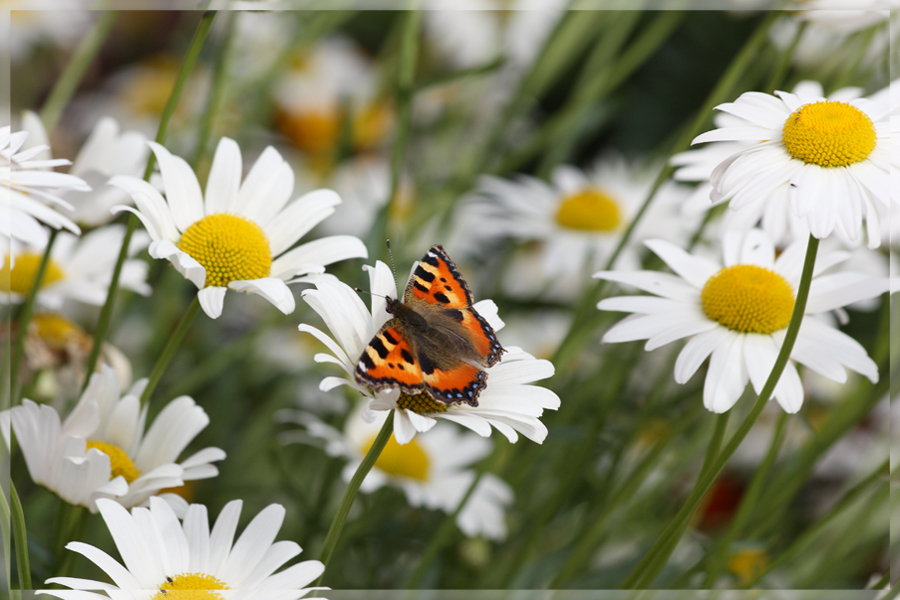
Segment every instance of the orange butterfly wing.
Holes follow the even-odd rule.
[[[363,352],[356,366],[355,375],[358,382],[369,386],[376,390],[399,387],[406,393],[414,394],[422,391],[424,387],[423,374],[408,342],[401,333],[399,319],[390,319],[375,336]]]
[[[467,284],[440,244],[431,247],[415,270],[404,293],[404,300],[411,305],[422,302],[444,309],[446,314],[462,324],[475,348],[481,355],[487,366],[492,366],[499,361],[503,350],[493,329],[481,315],[472,307],[473,299]]]
[[[409,329],[399,317],[388,320],[362,353],[355,370],[356,381],[377,390],[399,387],[403,393],[416,394],[425,390],[435,399],[446,404],[465,403],[476,406],[479,393],[486,386],[487,374],[483,369],[457,358],[452,368],[440,368],[428,353],[417,351],[416,340],[408,340],[405,334]],[[404,292],[404,303],[421,317],[436,311],[460,324],[485,366],[491,366],[498,362],[503,351],[491,326],[472,308],[472,296],[466,283],[441,246],[435,244],[426,254],[415,270]],[[398,315],[405,311],[391,311]]]

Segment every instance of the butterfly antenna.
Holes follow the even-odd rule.
[[[395,281],[395,285],[399,294],[400,290],[399,285],[397,279],[397,273],[395,265],[391,247],[389,238],[386,241],[387,250],[388,250],[391,262],[392,271]]]

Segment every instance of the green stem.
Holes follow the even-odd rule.
[[[807,21],[801,21],[793,38],[790,45],[781,53],[776,67],[767,82],[764,89],[769,93],[773,93],[781,84],[794,56],[794,52],[800,41],[807,26]]]
[[[91,375],[95,370],[111,319],[122,269],[128,254],[128,250],[132,236],[139,223],[138,217],[130,214],[124,238],[110,282],[107,298],[101,311],[95,332],[91,353],[86,365],[86,377],[82,387],[82,392],[86,389]],[[155,141],[161,144],[165,142],[168,126],[177,106],[185,84],[191,72],[214,19],[217,11],[205,11],[202,17],[183,61],[171,94],[162,113]],[[155,166],[155,156],[152,152],[149,156],[143,179],[148,182]]]
[[[479,472],[467,490],[462,499],[453,512],[445,516],[438,531],[432,536],[421,556],[419,564],[408,580],[404,588],[409,589],[418,589],[425,575],[440,551],[444,548],[456,526],[456,518],[470,498],[485,472]]]
[[[17,320],[16,337],[14,349],[10,363],[10,397],[13,405],[20,401],[19,374],[24,354],[25,343],[37,295],[43,281],[47,266],[50,261],[51,252],[59,231],[52,229],[43,255],[30,290],[23,303]]]
[[[866,477],[847,491],[828,513],[802,532],[785,551],[772,561],[751,581],[744,587],[751,587],[767,573],[788,563],[804,551],[815,538],[869,490],[871,486],[886,478],[890,463],[889,457],[883,461],[877,468]]]
[[[216,57],[213,70],[211,89],[207,99],[206,105],[200,119],[196,152],[192,164],[198,171],[202,160],[208,156],[208,150],[214,117],[221,107],[227,80],[229,62],[231,55],[236,22],[240,15],[240,11],[228,11],[223,43]],[[201,182],[206,178],[198,178]]]
[[[404,21],[402,26],[395,92],[397,111],[397,124],[390,159],[390,190],[388,200],[377,215],[368,247],[380,247],[387,236],[389,219],[400,193],[403,164],[406,154],[412,119],[412,101],[417,90],[415,86],[415,71],[418,55],[419,32],[422,14],[417,10],[407,10],[403,17]]]
[[[690,411],[672,427],[666,438],[661,440],[645,456],[610,496],[605,505],[597,516],[590,520],[590,525],[584,534],[580,535],[576,546],[559,571],[550,586],[555,589],[559,588],[579,572],[593,553],[608,529],[607,523],[614,510],[631,499],[654,469],[659,466],[659,460],[662,454],[668,447],[668,443],[675,439],[695,419],[696,409]]]
[[[141,396],[140,403],[142,407],[146,406],[150,398],[165,370],[181,343],[192,321],[200,309],[199,296],[195,296],[194,299],[180,320],[157,361],[150,375],[148,383]]]
[[[703,588],[710,589],[719,575],[726,565],[731,544],[751,516],[773,465],[781,448],[785,436],[788,413],[783,413],[779,419],[768,452],[754,475],[748,488],[742,499],[738,510],[727,531],[723,536],[707,554],[710,561]]]
[[[2,536],[3,558],[5,569],[6,585],[7,591],[11,591],[12,580],[11,575],[11,546],[10,542],[11,528],[11,518],[9,502],[6,495],[6,490],[0,487],[0,536]],[[1,460],[8,461],[10,457],[3,455]]]
[[[115,11],[100,11],[96,21],[74,51],[65,69],[57,80],[40,112],[40,118],[48,134],[54,130],[65,108],[82,80],[84,75],[105,42],[119,13]]]
[[[31,590],[32,586],[26,528],[23,509],[18,495],[14,483],[10,480],[11,513],[13,538],[15,542],[17,569],[19,582],[19,589],[24,590]]]
[[[708,121],[712,108],[730,95],[742,75],[757,56],[760,49],[768,40],[768,30],[779,15],[779,11],[772,11],[763,21],[738,54],[709,95],[690,126],[677,141],[669,154],[671,156],[688,148],[691,141]],[[591,338],[593,328],[584,325],[596,311],[596,304],[603,296],[606,286],[605,280],[601,280],[586,294],[576,310],[575,315],[569,330],[557,349],[552,361],[558,370],[578,355],[581,349]],[[668,178],[673,169],[667,162],[659,174],[647,197],[633,218],[607,262],[605,270],[611,269],[617,258],[628,243],[635,228],[642,218],[663,182]]]
[[[790,323],[787,329],[784,340],[771,372],[760,393],[757,402],[711,467],[699,478],[690,496],[682,508],[653,546],[622,584],[623,588],[633,589],[649,587],[670,556],[700,501],[745,437],[768,402],[786,366],[798,334],[806,307],[819,240],[810,235],[799,286]]]
[[[445,547],[456,527],[457,518],[471,497],[485,473],[498,471],[506,460],[508,456],[508,446],[497,447],[493,457],[487,466],[482,466],[453,512],[446,515],[439,529],[432,537],[426,549],[422,552],[419,564],[404,586],[407,589],[417,589],[428,570],[440,551]]]
[[[708,473],[714,462],[714,460],[718,455],[730,415],[730,411],[717,415],[714,431],[709,443],[702,467],[698,477],[701,478]]]
[[[342,499],[341,503],[328,531],[319,560],[327,567],[336,548],[342,530],[350,509],[361,484],[378,459],[383,449],[391,437],[393,432],[394,410],[390,412],[384,424],[350,481]],[[325,574],[323,574],[312,586],[319,586]]]

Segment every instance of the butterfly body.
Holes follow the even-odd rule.
[[[357,382],[376,390],[396,388],[411,396],[425,391],[436,400],[448,405],[464,402],[477,407],[477,399],[487,380],[485,369],[497,363],[503,351],[491,326],[473,308],[471,294],[466,283],[441,246],[437,245],[429,249],[415,270],[404,292],[403,301],[387,297],[386,311],[394,316],[385,323],[363,352],[357,364],[355,375]]]

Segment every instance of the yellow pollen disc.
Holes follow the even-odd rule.
[[[59,315],[51,313],[36,314],[32,318],[32,326],[36,327],[38,335],[48,346],[59,349],[64,348],[69,342],[74,341],[81,342],[89,338],[84,331],[75,324]]]
[[[216,213],[207,216],[191,225],[184,233],[177,245],[179,249],[187,253],[206,269],[206,277],[205,286],[225,286],[232,281],[257,279],[270,276],[272,258],[269,243],[261,227],[252,221],[241,216],[228,213]]]
[[[741,584],[744,585],[751,583],[767,568],[769,561],[767,554],[762,549],[746,549],[733,554],[729,559],[727,565],[728,570],[737,576]]]
[[[433,399],[432,396],[425,392],[421,392],[413,396],[401,392],[397,402],[398,408],[408,409],[418,414],[425,415],[437,412],[444,412],[448,409],[446,405]]]
[[[409,478],[421,481],[427,481],[429,469],[429,457],[420,444],[414,439],[404,445],[400,445],[392,435],[376,462],[375,467],[392,476]],[[375,440],[374,435],[366,444],[362,451],[368,452]]]
[[[98,450],[109,456],[111,469],[111,479],[121,475],[129,484],[136,480],[142,472],[136,468],[131,460],[123,450],[116,446],[107,443],[94,440],[88,440],[86,445],[88,450],[93,448]]]
[[[794,304],[793,290],[788,282],[780,275],[768,269],[755,265],[737,265],[723,268],[707,280],[701,292],[702,309],[707,316],[730,329],[745,333],[761,333],[768,334],[784,328],[789,324]]]
[[[214,577],[203,573],[184,573],[167,578],[165,582],[159,586],[160,592],[153,596],[152,600],[223,600],[223,596],[215,591],[230,589],[228,585]]]
[[[563,198],[556,215],[557,224],[567,228],[584,231],[605,232],[614,232],[623,220],[618,203],[610,195],[596,188],[587,188]]]
[[[43,255],[30,252],[19,254],[15,258],[15,266],[10,270],[10,256],[6,255],[3,266],[0,270],[0,290],[8,293],[12,292],[21,295],[29,294],[37,275]],[[39,287],[43,288],[64,278],[64,272],[55,261],[49,258]]]
[[[859,162],[867,158],[876,145],[876,133],[872,121],[866,114],[850,104],[836,101],[821,101],[801,106],[788,117],[784,125],[782,135],[784,147],[791,156],[807,163],[814,164],[824,167],[843,167]]]

